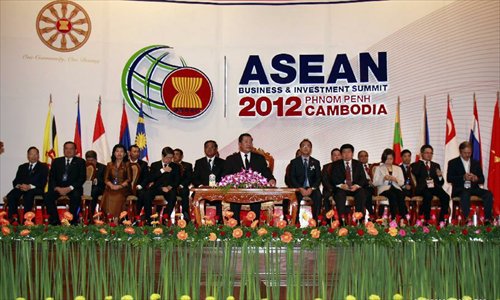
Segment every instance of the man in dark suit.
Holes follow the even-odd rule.
[[[275,179],[267,165],[265,158],[261,154],[253,153],[251,151],[253,147],[253,139],[251,135],[247,133],[244,133],[239,136],[238,142],[239,148],[239,152],[232,154],[226,158],[223,175],[235,174],[242,171],[243,169],[255,171],[262,174],[263,177],[267,178],[271,187],[276,185]],[[239,223],[240,219],[241,204],[230,203],[231,210],[234,214],[234,217]],[[255,212],[256,216],[256,220],[260,220],[260,203],[254,203],[250,205],[251,210]]]
[[[290,175],[291,187],[300,189],[296,194],[298,206],[297,210],[300,212],[300,203],[303,197],[310,197],[312,201],[312,213],[313,217],[317,222],[321,207],[321,194],[319,190],[319,186],[321,183],[321,166],[318,160],[310,156],[312,152],[312,142],[308,139],[301,140],[300,148],[301,155],[290,161]],[[300,214],[297,214],[296,223],[300,222],[299,221]]]
[[[85,153],[86,164],[94,165],[95,169],[95,178],[93,179],[91,191],[92,202],[90,207],[91,211],[91,216],[93,216],[95,211],[96,206],[98,202],[98,198],[103,194],[105,188],[104,177],[106,165],[98,162],[97,158],[97,154],[94,150],[90,150]]]
[[[350,144],[345,144],[340,147],[342,159],[333,163],[332,168],[332,184],[334,188],[333,191],[338,213],[340,218],[346,214],[345,208],[346,196],[354,196],[355,200],[355,208],[356,212],[365,212],[365,201],[366,197],[364,188],[367,187],[368,183],[362,164],[357,160],[353,159],[354,147]]]
[[[25,163],[19,166],[14,180],[13,181],[13,189],[7,194],[8,204],[8,216],[9,220],[13,221],[13,215],[17,214],[17,210],[21,196],[23,197],[24,205],[24,211],[27,212],[33,209],[35,195],[42,195],[47,181],[48,173],[48,167],[45,163],[39,162],[39,150],[35,147],[31,146],[27,151],[27,156],[28,162]]]
[[[472,147],[471,143],[466,141],[461,143],[459,147],[460,156],[451,160],[448,162],[447,177],[447,181],[452,184],[452,197],[460,197],[460,203],[462,214],[465,220],[469,218],[470,206],[470,199],[471,195],[482,197],[485,216],[485,222],[491,222],[492,216],[493,196],[491,192],[485,189],[481,189],[479,185],[484,183],[484,177],[480,163],[477,160],[471,159],[472,151]]]
[[[149,167],[147,162],[140,159],[140,148],[135,144],[130,146],[128,150],[129,158],[132,167],[135,163],[139,170],[139,176],[136,181],[134,186],[132,186],[132,193],[137,197],[136,208],[136,214],[139,215],[144,206],[145,215],[150,216],[152,213],[152,205],[144,205],[145,199],[144,195],[148,184],[149,172]]]
[[[333,162],[340,160],[342,158],[340,150],[341,149],[335,148],[331,150],[331,162],[324,165],[323,166],[321,171],[323,191],[323,203],[326,213],[332,209],[330,199],[333,195],[332,176],[332,166]]]
[[[433,153],[433,148],[429,145],[423,145],[420,150],[422,159],[410,165],[411,171],[415,177],[416,183],[416,195],[423,197],[422,209],[425,220],[428,221],[430,218],[431,205],[433,196],[437,196],[440,200],[440,206],[441,208],[439,217],[439,221],[444,221],[445,214],[448,214],[449,196],[443,189],[444,180],[440,165],[432,161]]]
[[[204,150],[205,156],[197,160],[196,159],[193,176],[192,183],[194,187],[209,186],[209,178],[212,173],[215,177],[215,182],[220,182],[224,169],[225,160],[222,159],[216,156],[218,150],[218,146],[216,142],[212,140],[209,140],[204,143]],[[216,210],[217,221],[219,224],[223,224],[222,207],[222,203],[218,201],[214,201],[209,203],[215,206]]]
[[[76,152],[76,147],[75,143],[69,141],[64,143],[64,156],[56,158],[53,162],[50,170],[48,191],[45,195],[45,203],[49,217],[49,224],[54,225],[60,224],[57,208],[57,199],[61,196],[67,196],[70,202],[69,205],[70,212],[73,216],[73,220],[71,222],[73,225],[78,223],[81,198],[83,191],[83,185],[86,179],[86,164],[84,159],[75,156]]]
[[[405,149],[401,152],[402,162],[399,166],[401,167],[405,181],[404,185],[402,187],[403,192],[405,196],[410,198],[414,196],[415,184],[412,178],[411,173],[411,156],[412,154],[410,150],[406,149]]]
[[[180,178],[180,169],[179,165],[173,162],[174,150],[170,147],[166,147],[162,149],[162,159],[151,164],[148,182],[149,188],[144,195],[144,203],[145,207],[151,207],[155,196],[160,195],[164,196],[167,203],[165,215],[168,217],[164,218],[170,220],[170,217],[175,205],[176,201],[177,187],[179,186]],[[145,211],[145,217],[148,222],[150,221],[151,214]]]
[[[374,217],[373,199],[372,198],[374,194],[375,196],[375,187],[373,186],[372,177],[372,164],[368,163],[369,159],[369,155],[367,151],[365,150],[360,150],[358,153],[358,158],[359,162],[363,165],[363,169],[365,173],[366,178],[368,182],[368,184],[365,188],[365,205],[370,215]]]
[[[174,151],[174,156],[173,161],[180,166],[180,183],[178,189],[178,194],[182,200],[181,204],[182,208],[182,213],[186,222],[190,222],[190,205],[189,200],[190,186],[192,182],[193,170],[192,164],[187,162],[183,162],[183,151],[177,147]]]

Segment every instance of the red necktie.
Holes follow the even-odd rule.
[[[426,161],[426,169],[429,173],[430,169],[430,162],[428,161]]]
[[[345,183],[350,187],[352,186],[352,182],[351,169],[349,165],[349,162],[346,162],[345,175],[345,179],[346,177]]]

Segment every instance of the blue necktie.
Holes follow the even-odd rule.
[[[305,174],[304,187],[309,187],[308,172],[308,160],[306,159],[304,159],[304,170]]]

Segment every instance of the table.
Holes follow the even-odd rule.
[[[298,207],[296,193],[299,189],[291,188],[272,188],[250,189],[236,189],[222,190],[218,188],[200,187],[202,188],[192,188],[191,191],[194,192],[193,202],[196,221],[198,225],[201,225],[201,221],[200,204],[205,201],[224,201],[229,203],[250,204],[260,202],[277,201],[281,201],[286,199],[290,200],[291,211],[292,215],[291,221],[295,223]]]

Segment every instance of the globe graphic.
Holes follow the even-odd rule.
[[[165,45],[153,45],[144,48],[136,52],[128,61],[123,69],[121,82],[122,88],[122,93],[125,100],[131,108],[138,112],[142,103],[144,114],[148,117],[155,119],[152,115],[152,109],[167,110],[167,109],[162,99],[161,92],[162,83],[167,76],[173,71],[186,66],[186,64],[182,57],[176,55],[173,48]]]

